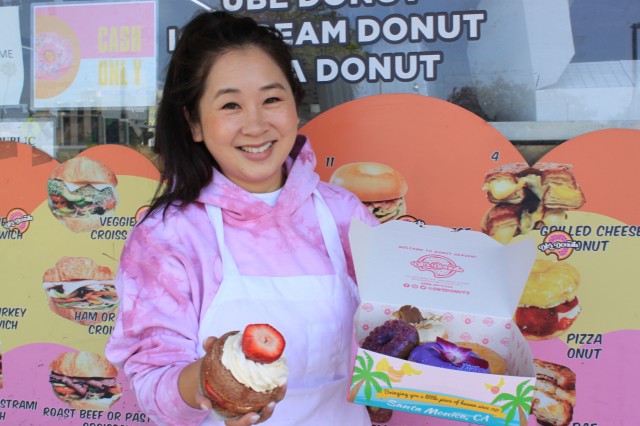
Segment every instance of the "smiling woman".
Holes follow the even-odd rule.
[[[224,54],[214,63],[207,78],[206,88],[199,105],[199,122],[190,122],[194,141],[204,143],[211,155],[215,158],[222,173],[235,184],[253,193],[267,193],[279,189],[285,180],[282,165],[292,149],[297,133],[298,118],[294,96],[285,76],[271,57],[259,48],[250,47],[240,50],[234,50]]]
[[[199,14],[184,28],[168,69],[163,98],[158,108],[156,150],[161,158],[164,182],[143,220],[132,230],[121,257],[116,285],[122,304],[105,354],[131,378],[141,408],[158,424],[247,426],[269,419],[269,424],[342,424],[370,426],[366,407],[346,402],[354,314],[358,302],[348,232],[353,217],[374,226],[378,222],[355,195],[340,187],[321,181],[315,171],[316,157],[307,138],[298,134],[298,109],[304,92],[294,72],[288,45],[277,30],[256,24],[251,18],[238,18],[224,11]],[[221,396],[229,392],[202,393],[200,381],[204,355],[213,347],[224,374],[207,377],[206,389],[225,389],[237,382],[251,388],[264,379],[250,375],[255,359],[242,351],[216,340],[250,324],[277,329],[286,341],[283,354],[289,373],[284,384],[260,401],[272,401],[243,415],[230,418]]]

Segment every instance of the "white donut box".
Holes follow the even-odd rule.
[[[457,371],[415,363],[357,348],[348,400],[355,403],[470,423],[488,425],[521,425],[528,418],[535,385],[535,372],[529,345],[512,319],[536,256],[534,240],[527,238],[504,246],[481,232],[463,230],[457,232],[449,228],[433,226],[420,226],[415,223],[396,220],[372,227],[354,219],[349,233],[361,302],[355,316],[355,334],[359,344],[376,327],[393,318],[392,314],[405,304],[419,308],[424,316],[430,313],[442,316],[449,341],[479,343],[497,352],[506,361],[507,375],[499,375]]]

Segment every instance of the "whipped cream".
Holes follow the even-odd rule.
[[[222,364],[230,371],[236,380],[257,392],[267,392],[286,383],[288,374],[288,369],[284,354],[277,360],[271,363],[265,364],[255,362],[246,358],[242,350],[242,333],[237,333],[226,338],[221,359]]]

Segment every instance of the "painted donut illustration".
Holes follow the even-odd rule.
[[[39,99],[47,99],[58,95],[66,90],[75,79],[79,68],[80,56],[79,44],[74,30],[65,22],[59,18],[53,16],[39,15],[35,18],[34,59],[35,81],[35,97]]]

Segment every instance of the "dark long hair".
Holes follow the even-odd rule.
[[[189,123],[185,117],[185,110],[193,123],[200,120],[199,103],[204,92],[208,73],[215,61],[222,55],[230,51],[250,47],[258,47],[268,54],[277,64],[290,84],[298,108],[304,96],[304,90],[293,70],[291,50],[276,29],[258,24],[249,17],[238,17],[227,12],[217,11],[199,13],[184,27],[168,67],[162,98],[158,106],[155,150],[161,161],[161,183],[146,215],[161,207],[164,213],[170,205],[180,206],[193,202],[204,187],[212,180],[214,167],[219,167],[204,143],[194,143]]]

